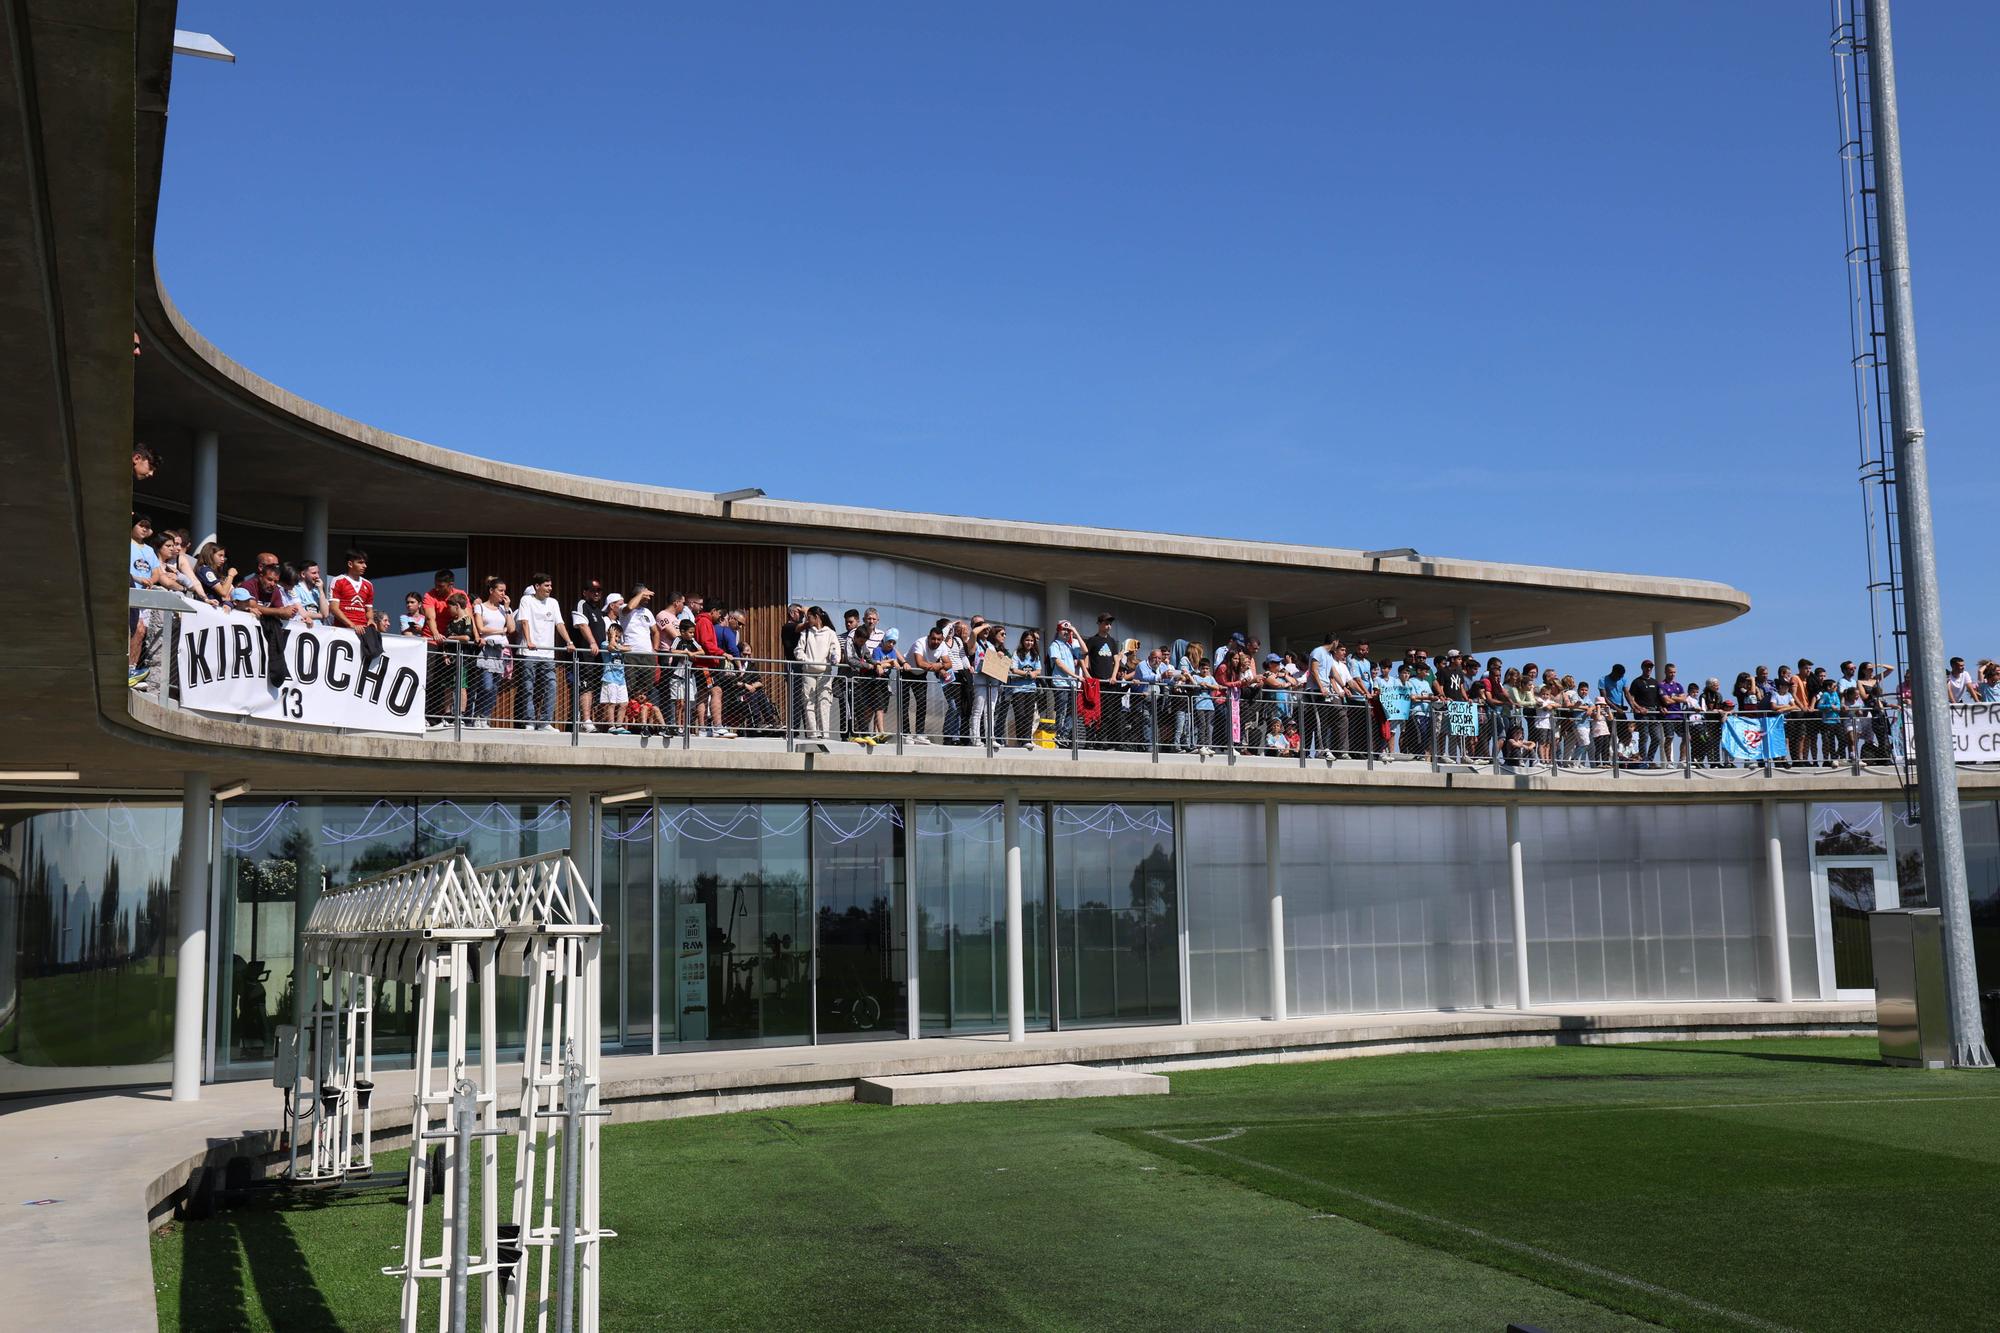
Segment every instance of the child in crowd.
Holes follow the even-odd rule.
[[[426,627],[421,594],[417,593],[406,594],[404,615],[400,619],[400,630],[403,635],[421,638],[425,637]]]
[[[1820,732],[1818,749],[1823,760],[1830,763],[1844,756],[1841,740],[1841,724],[1842,700],[1835,681],[1830,677],[1823,677],[1813,705],[1818,715]]]
[[[606,640],[601,657],[601,676],[597,699],[599,712],[610,734],[625,735],[631,732],[623,723],[629,701],[622,631],[616,621],[607,619]]]

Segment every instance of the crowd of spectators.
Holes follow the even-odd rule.
[[[643,582],[618,592],[591,578],[566,606],[546,573],[531,573],[519,597],[496,575],[465,591],[447,569],[395,611],[376,605],[366,551],[350,550],[330,583],[315,562],[296,566],[260,551],[244,575],[213,537],[194,547],[185,531],[156,531],[145,515],[133,515],[131,580],[272,622],[328,623],[364,633],[422,638],[430,648],[430,725],[557,730],[558,676],[568,683],[562,727],[621,735],[791,734],[805,740],[880,744],[898,732],[912,744],[1159,749],[1204,754],[1229,751],[1325,758],[1414,755],[1503,763],[1669,765],[1726,763],[1722,722],[1733,714],[1783,728],[1787,763],[1824,764],[1889,757],[1908,692],[1886,664],[1848,660],[1829,670],[1810,661],[1685,682],[1674,663],[1615,664],[1594,682],[1540,663],[1413,647],[1390,660],[1330,633],[1309,652],[1271,649],[1240,631],[1213,647],[1185,638],[1147,648],[1102,613],[1089,636],[1065,619],[1050,632],[947,616],[908,638],[869,607],[834,616],[819,605],[789,605],[772,655],[758,656],[749,641],[746,612],[723,597],[657,591]],[[1951,703],[2000,702],[2000,661],[1952,659],[1944,682]],[[164,617],[134,613],[130,651],[133,686],[151,688]],[[495,717],[504,695],[512,699],[511,717]]]

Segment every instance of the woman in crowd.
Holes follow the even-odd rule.
[[[1040,633],[1034,629],[1026,629],[1022,633],[1010,667],[1006,706],[1012,725],[1013,739],[1025,748],[1033,747],[1039,715],[1039,681],[1043,668]]]
[[[515,632],[516,626],[505,582],[497,577],[488,577],[482,598],[473,608],[473,628],[478,640],[478,655],[472,675],[470,694],[470,726],[482,730],[490,725],[498,696],[500,683],[508,669],[508,642]]]
[[[807,628],[801,633],[795,654],[802,676],[805,712],[801,734],[810,739],[826,740],[831,738],[833,682],[841,657],[840,636],[832,627],[827,612],[816,604],[807,610]]]
[[[1002,742],[998,733],[999,707],[1004,687],[1003,679],[987,673],[986,666],[989,657],[996,655],[1003,662],[1011,662],[1005,626],[991,622],[973,635],[968,654],[972,665],[974,690],[970,742],[974,746],[998,746]]]

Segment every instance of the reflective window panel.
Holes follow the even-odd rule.
[[[1879,802],[1816,803],[1809,807],[1814,856],[1857,856],[1886,855],[1888,851],[1883,805]]]
[[[1193,1021],[1257,1018],[1271,1016],[1269,904],[1265,849],[1266,813],[1263,804],[1188,804],[1182,808],[1182,846],[1187,904],[1189,1015]]]
[[[918,933],[921,1030],[929,1034],[1004,1031],[1007,1025],[1007,927],[1002,804],[996,803],[919,803],[911,836]],[[1050,990],[1046,818],[1042,807],[1025,803],[1020,809],[1025,1021],[1030,1028],[1048,1027]]]
[[[908,1033],[908,937],[903,868],[903,815],[899,803],[815,803],[812,836],[813,893],[817,917],[817,1029],[820,1041],[878,1038]]]
[[[635,802],[603,808],[597,900],[604,925],[601,959],[601,1040],[606,1047],[651,1048],[655,944],[653,862],[654,811],[650,803]],[[662,950],[673,941],[660,940]]]
[[[169,1076],[173,1027],[179,807],[130,806],[116,802],[72,809],[0,812],[0,1094],[164,1080]]]
[[[297,934],[324,885],[345,886],[448,849],[461,848],[479,866],[568,846],[567,803],[445,799],[348,801],[303,797],[295,800],[232,801],[222,806],[219,930],[216,950],[223,989],[217,1005],[217,1061],[230,1073],[250,1074],[268,1065],[275,1051],[276,1027],[293,1022],[309,998],[297,996],[294,968]],[[376,1051],[384,1057],[410,1054],[415,1037],[415,1011],[406,986],[384,983],[375,999]],[[520,978],[503,978],[497,1007],[503,1049],[521,1041],[523,998]]]
[[[1281,807],[1280,850],[1286,913],[1287,979],[1290,1012],[1296,1015],[1487,1007],[1514,1003],[1511,899],[1505,853],[1504,814],[1497,806],[1288,806]]]
[[[661,1040],[685,1043],[786,1044],[810,1041],[812,956],[809,839],[810,809],[805,803],[663,803],[658,807],[660,934]]]
[[[1172,805],[1055,805],[1050,817],[1060,1025],[1070,1027],[1178,1022],[1180,1017],[1177,881],[1174,817]]]

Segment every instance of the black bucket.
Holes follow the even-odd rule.
[[[358,1110],[367,1111],[370,1107],[374,1085],[372,1080],[358,1079],[354,1085],[356,1103]]]

